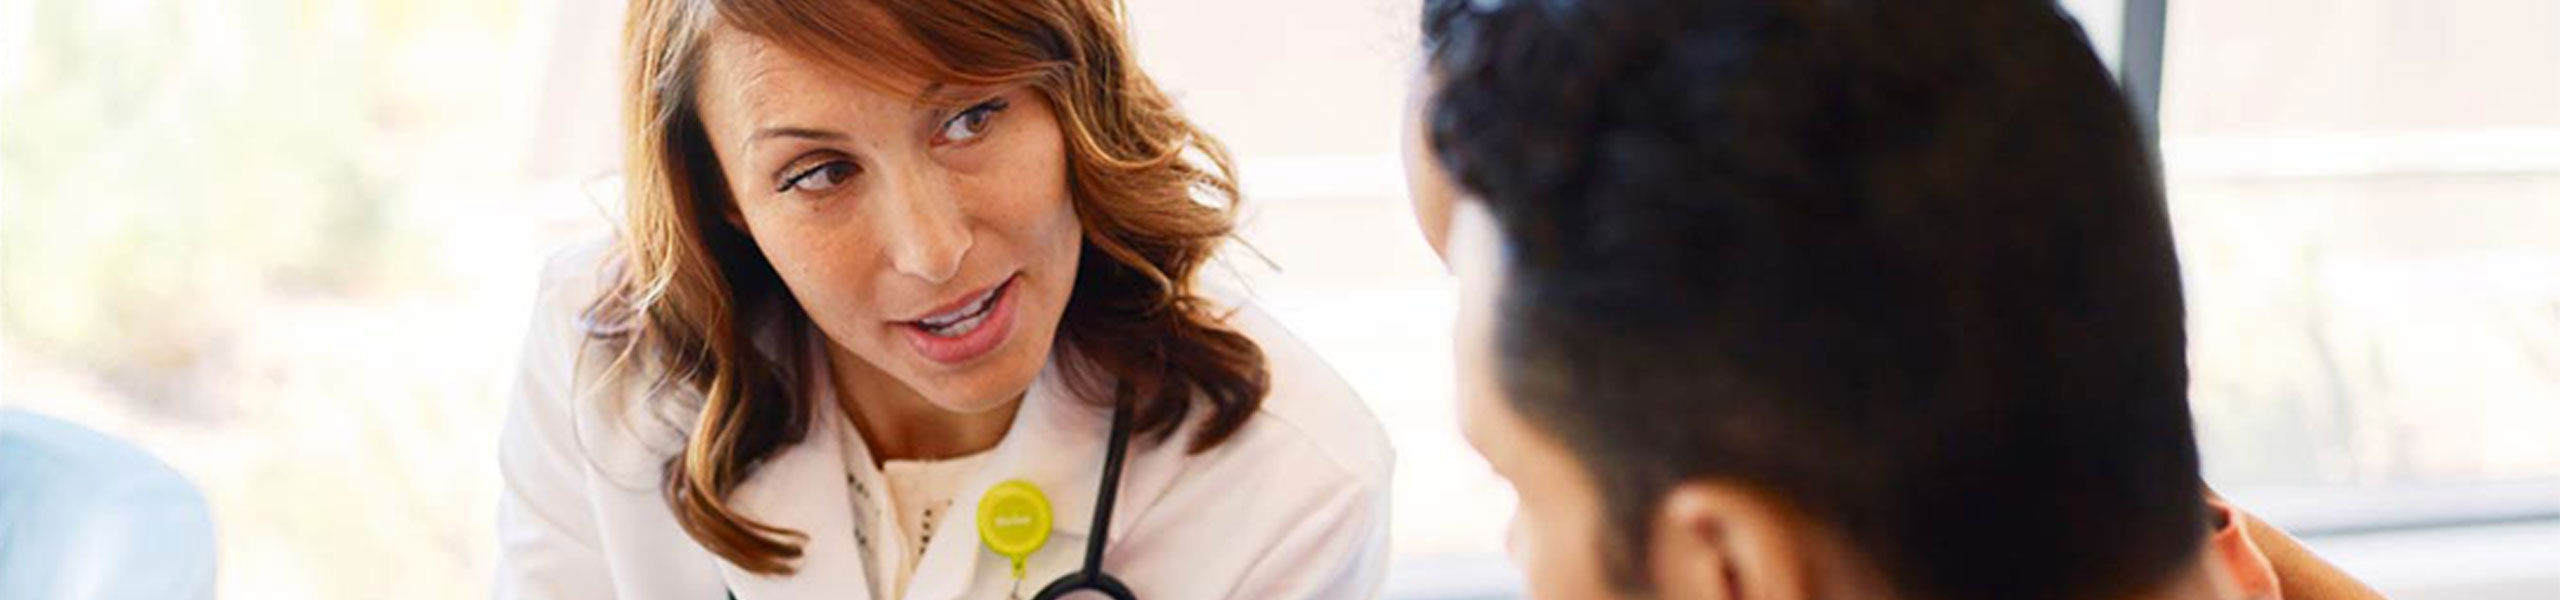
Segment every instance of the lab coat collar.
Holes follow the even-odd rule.
[[[961,534],[935,536],[921,558],[905,597],[916,600],[958,599],[970,593],[980,560],[1004,560],[984,548],[974,530],[978,499],[998,482],[1021,478],[1037,486],[1053,506],[1053,534],[1039,551],[1082,557],[1099,486],[1111,411],[1073,395],[1056,356],[1029,388],[1009,429],[954,504],[945,526]],[[854,534],[852,497],[845,479],[849,464],[844,444],[864,444],[840,409],[828,385],[816,384],[810,436],[772,456],[731,494],[732,509],[756,522],[800,532],[807,537],[795,576],[766,578],[722,561],[722,574],[739,600],[869,597],[870,589]],[[1141,469],[1153,446],[1186,443],[1187,434],[1160,440],[1133,435],[1112,528],[1119,533],[1149,509],[1174,478],[1169,468]],[[813,352],[815,382],[828,381],[822,352]],[[1036,571],[1022,585],[1034,590],[1048,581]]]
[[[817,402],[812,411],[811,431],[801,442],[785,448],[767,460],[732,492],[728,500],[733,511],[753,522],[797,532],[805,536],[793,575],[769,576],[749,572],[728,561],[719,561],[721,575],[733,597],[742,600],[869,597],[870,588],[854,536],[853,507],[842,456],[841,412],[830,402]]]

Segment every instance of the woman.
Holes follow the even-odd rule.
[[[1387,482],[1392,456],[1376,423],[1337,375],[1270,318],[1243,302],[1214,300],[1195,288],[1194,275],[1230,230],[1235,191],[1223,148],[1183,119],[1135,66],[1110,0],[981,0],[803,3],[780,0],[635,0],[626,26],[627,224],[619,239],[562,254],[547,268],[502,449],[500,597],[722,598],[1027,598],[1100,552],[1098,569],[1147,598],[1328,598],[1372,595],[1383,574]]]

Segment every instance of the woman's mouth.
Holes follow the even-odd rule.
[[[1020,277],[1016,276],[943,308],[938,312],[918,319],[897,323],[915,349],[931,361],[947,364],[964,363],[988,354],[1005,340],[1012,324],[1014,288]]]

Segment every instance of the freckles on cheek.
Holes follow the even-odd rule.
[[[1003,204],[1003,220],[1023,237],[1018,240],[1028,249],[1035,249],[1053,255],[1045,258],[1058,259],[1053,253],[1074,251],[1083,233],[1071,192],[1062,175],[1043,184],[1041,177],[1014,182],[999,190],[1008,199]]]
[[[1062,251],[1073,252],[1080,248],[1082,237],[1082,228],[1078,214],[1071,198],[1062,197],[1055,203],[1056,207],[1051,220],[1054,229],[1051,234],[1057,247]]]
[[[841,312],[848,309],[858,309],[865,297],[858,288],[862,279],[861,266],[848,259],[851,247],[838,241],[815,236],[768,236],[758,240],[770,265],[810,312]]]

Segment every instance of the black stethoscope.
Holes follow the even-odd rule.
[[[1136,600],[1136,595],[1123,583],[1103,569],[1102,560],[1109,535],[1110,520],[1116,500],[1126,449],[1130,417],[1125,408],[1115,408],[1102,477],[1090,528],[1092,534],[1088,540],[1083,564],[1080,570],[1064,575],[1045,586],[1034,596],[1034,600],[1056,600],[1076,592],[1095,592],[1116,600]]]
[[[1137,600],[1137,596],[1122,582],[1103,569],[1102,559],[1109,536],[1110,519],[1116,502],[1129,432],[1130,418],[1125,409],[1114,408],[1102,478],[1098,492],[1082,567],[1051,582],[1037,592],[1032,600],[1059,600],[1070,594],[1081,592],[1099,593],[1114,600]],[[728,600],[737,600],[733,592],[728,592]]]

